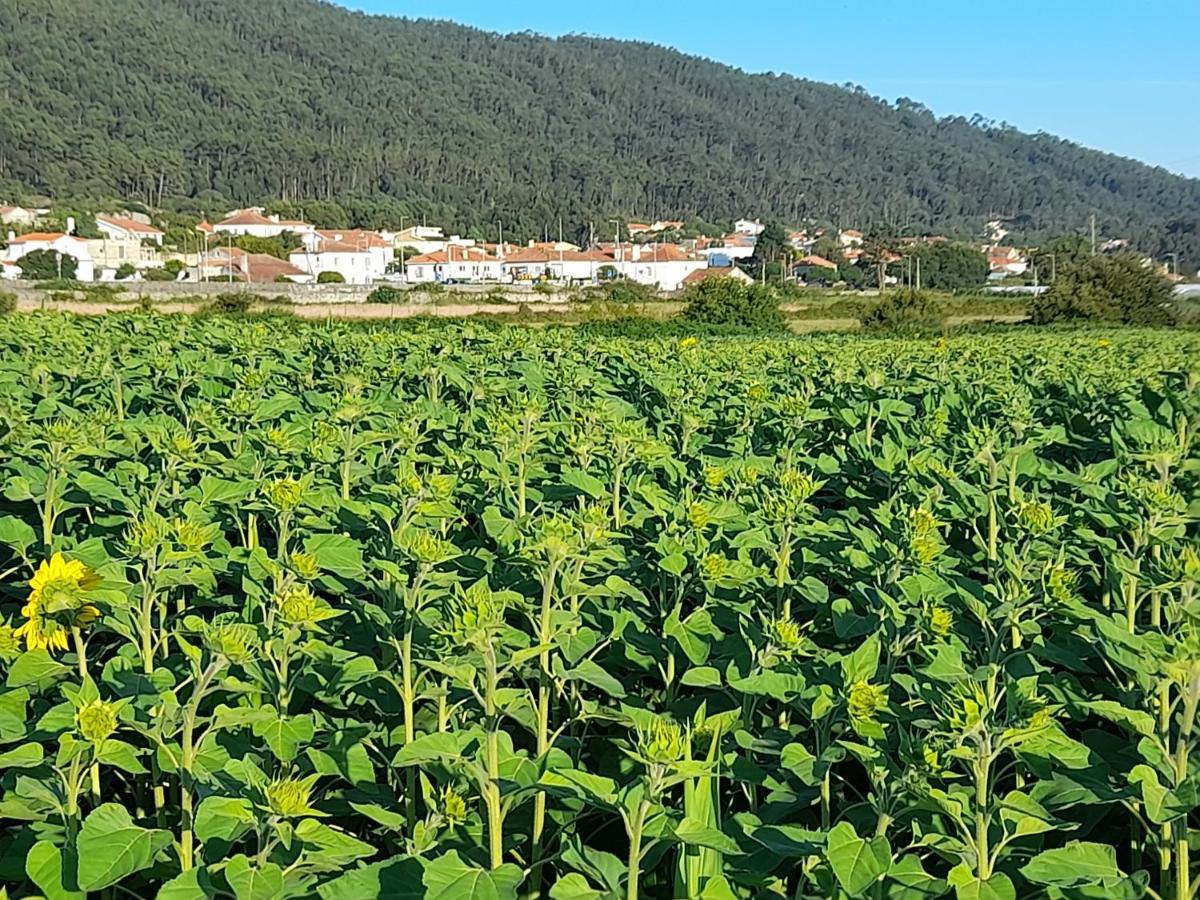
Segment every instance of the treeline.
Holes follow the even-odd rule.
[[[560,216],[572,238],[613,216],[667,218],[695,212],[713,221],[751,214],[787,221],[817,219],[838,225],[975,236],[988,216],[1009,217],[1017,240],[1028,242],[1084,228],[1094,212],[1102,234],[1126,237],[1159,258],[1177,252],[1185,265],[1200,266],[1200,182],[1063,141],[977,120],[938,118],[914,101],[888,103],[859,91],[775,75],[753,75],[657,46],[574,36],[554,40],[528,35],[500,36],[446,23],[369,17],[310,0],[256,0],[252,13],[235,0],[28,0],[0,7],[0,193],[65,199],[118,197],[186,212],[213,213],[252,201],[338,201],[352,225],[373,226],[427,220],[467,234],[493,235],[499,219],[515,232],[555,232]]]

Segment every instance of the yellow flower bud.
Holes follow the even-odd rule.
[[[77,726],[85,738],[95,744],[101,743],[113,733],[117,727],[116,706],[98,699],[90,702],[79,709],[76,715]]]

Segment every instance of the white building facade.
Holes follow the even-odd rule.
[[[407,280],[412,283],[472,283],[502,280],[503,274],[501,261],[480,248],[450,245],[443,250],[415,257],[406,263]]]
[[[87,241],[70,234],[36,232],[17,237],[10,231],[8,238],[8,247],[4,252],[3,262],[14,264],[19,268],[20,260],[30,253],[47,250],[74,258],[76,262],[75,280],[92,282],[95,277],[95,269]],[[12,272],[11,267],[6,267],[6,272]]]

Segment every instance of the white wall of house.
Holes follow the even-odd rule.
[[[589,260],[557,260],[553,258],[545,262],[503,262],[502,267],[504,279],[515,282],[539,279],[545,277],[555,280],[578,281],[595,281],[600,269],[615,264]]]
[[[109,222],[97,217],[96,222],[97,229],[108,238],[115,240],[135,240],[150,239],[160,246],[163,242],[163,233],[158,231],[148,233],[129,230],[119,225]]]
[[[263,238],[275,237],[290,229],[288,227],[277,223],[265,224],[247,224],[225,225],[219,223],[213,226],[214,232],[236,236],[249,236]]]
[[[4,261],[19,264],[19,260],[26,255],[35,251],[46,250],[56,251],[61,254],[75,258],[77,264],[75,278],[79,281],[93,281],[95,277],[95,269],[87,241],[73,236],[64,234],[48,241],[11,240],[8,248],[4,252]]]
[[[709,267],[706,259],[671,261],[656,261],[651,258],[643,258],[639,260],[627,260],[613,263],[619,274],[629,279],[645,285],[656,286],[663,291],[672,292],[678,290],[687,276],[692,272]]]
[[[290,263],[315,278],[325,272],[336,272],[342,275],[348,284],[369,284],[386,273],[386,262],[381,262],[381,254],[371,251],[352,252],[336,251],[311,251],[300,249],[290,252],[289,257]]]
[[[409,264],[406,268],[408,280],[414,283],[444,282],[449,280],[469,282],[498,281],[503,277],[500,261],[495,259],[467,260],[444,263],[427,263]]]

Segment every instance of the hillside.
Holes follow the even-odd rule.
[[[695,212],[712,219],[754,215],[977,234],[989,213],[1017,216],[1018,233],[1029,236],[1081,229],[1094,211],[1103,234],[1132,237],[1148,252],[1174,252],[1200,266],[1200,182],[1054,138],[957,118],[939,119],[914,102],[891,105],[858,91],[787,77],[753,75],[657,46],[583,37],[500,36],[452,24],[370,17],[308,0],[25,0],[0,7],[0,196],[42,194],[60,198],[123,198],[205,211],[275,198],[339,200],[363,224],[421,215],[470,231],[503,219],[513,228],[537,229],[561,215],[570,227],[612,216],[669,216]]]

